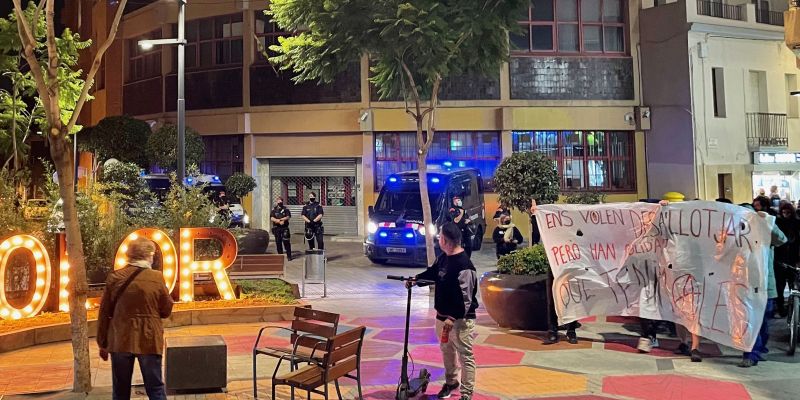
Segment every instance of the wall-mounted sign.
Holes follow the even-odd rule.
[[[788,152],[754,152],[754,164],[789,164],[800,163],[800,153]]]
[[[237,258],[238,248],[235,237],[227,230],[219,228],[180,228],[179,233],[180,248],[176,248],[175,244],[166,233],[158,229],[143,228],[129,234],[118,248],[115,259],[115,269],[120,269],[129,265],[125,256],[130,243],[139,237],[145,237],[155,242],[161,252],[165,284],[170,292],[180,280],[179,296],[182,301],[189,302],[194,300],[194,275],[200,273],[211,273],[221,296],[228,301],[235,297],[228,275],[224,272]],[[48,297],[53,267],[44,245],[33,236],[25,235],[15,235],[0,242],[0,277],[4,275],[12,253],[19,251],[27,254],[34,261],[35,271],[35,290],[29,303],[21,307],[16,307],[7,300],[4,281],[0,279],[0,319],[17,319],[34,316],[40,312]],[[60,270],[59,289],[59,310],[69,311],[69,298],[71,287],[69,278],[70,266],[67,260],[65,237],[62,233],[59,237],[60,243],[58,257],[54,262]],[[220,242],[222,250],[220,257],[214,260],[195,260],[194,241],[210,239]]]

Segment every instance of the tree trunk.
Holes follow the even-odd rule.
[[[430,227],[433,226],[433,222],[430,201],[428,193],[427,164],[426,158],[428,151],[420,146],[418,153],[418,168],[419,184],[423,216],[423,222],[426,234],[425,238],[427,261],[427,265],[432,265],[436,259],[434,244],[435,235],[430,231]],[[422,118],[417,118],[417,125],[418,137],[422,137]]]
[[[92,389],[91,376],[86,303],[88,291],[88,285],[82,243],[82,239],[78,219],[75,192],[73,188],[74,175],[71,146],[65,139],[65,133],[60,132],[56,135],[50,135],[49,139],[51,156],[53,159],[58,176],[59,192],[63,202],[63,214],[66,236],[68,260],[70,267],[68,277],[69,305],[70,323],[73,353],[73,367],[74,373],[73,392],[80,393],[88,393]]]
[[[18,152],[16,135],[17,131],[17,103],[16,103],[18,94],[17,77],[15,74],[14,78],[12,100],[12,124],[11,129],[13,149],[13,157],[14,159],[13,168],[15,172],[19,170],[19,157]]]

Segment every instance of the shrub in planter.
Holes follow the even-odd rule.
[[[538,244],[501,257],[498,261],[498,270],[494,272],[486,272],[481,278],[479,286],[483,303],[489,314],[501,327],[513,329],[543,331],[547,329],[547,273],[549,266],[546,253],[543,245]]]

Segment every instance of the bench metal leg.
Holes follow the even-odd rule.
[[[257,377],[257,355],[254,351],[253,356],[253,389],[254,399],[258,398]],[[274,394],[273,397],[274,399]]]
[[[334,381],[337,394],[339,400],[342,400],[343,398],[341,393],[339,384],[338,379]]]

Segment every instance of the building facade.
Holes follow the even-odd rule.
[[[384,180],[393,173],[416,168],[414,124],[400,100],[380,101],[368,82],[368,58],[354,64],[330,85],[292,84],[290,74],[276,72],[259,50],[284,34],[263,13],[266,1],[187,5],[186,90],[187,124],[203,135],[207,154],[201,170],[223,176],[239,171],[254,175],[259,183],[256,192],[245,202],[255,227],[268,227],[268,213],[277,196],[282,196],[293,211],[298,211],[310,191],[318,194],[326,211],[326,233],[355,236],[365,234],[368,206],[374,204]],[[458,165],[479,168],[489,183],[502,158],[519,151],[541,151],[557,162],[563,192],[594,190],[608,193],[610,201],[634,201],[647,195],[644,138],[650,116],[641,105],[638,21],[639,0],[533,0],[532,7],[519,17],[523,33],[510,37],[514,50],[508,63],[489,77],[465,76],[450,78],[443,82],[435,142],[428,157],[432,165],[446,160]],[[105,59],[104,84],[93,106],[111,115],[126,114],[158,124],[175,121],[176,97],[176,49],[165,47],[144,51],[135,44],[141,39],[176,37],[177,8],[173,2],[140,2],[125,13],[116,42]],[[497,205],[497,195],[488,193],[485,206],[490,214]]]
[[[762,189],[769,195],[771,185],[777,186],[782,196],[796,201],[800,196],[800,157],[800,116],[797,98],[789,94],[797,89],[798,69],[796,57],[784,44],[783,12],[788,7],[785,1],[733,1],[725,2],[697,0],[657,1],[644,1],[640,19],[644,100],[652,110],[651,130],[647,136],[647,169],[651,195],[674,189],[689,198],[715,199],[722,196],[737,202],[749,202]]]

